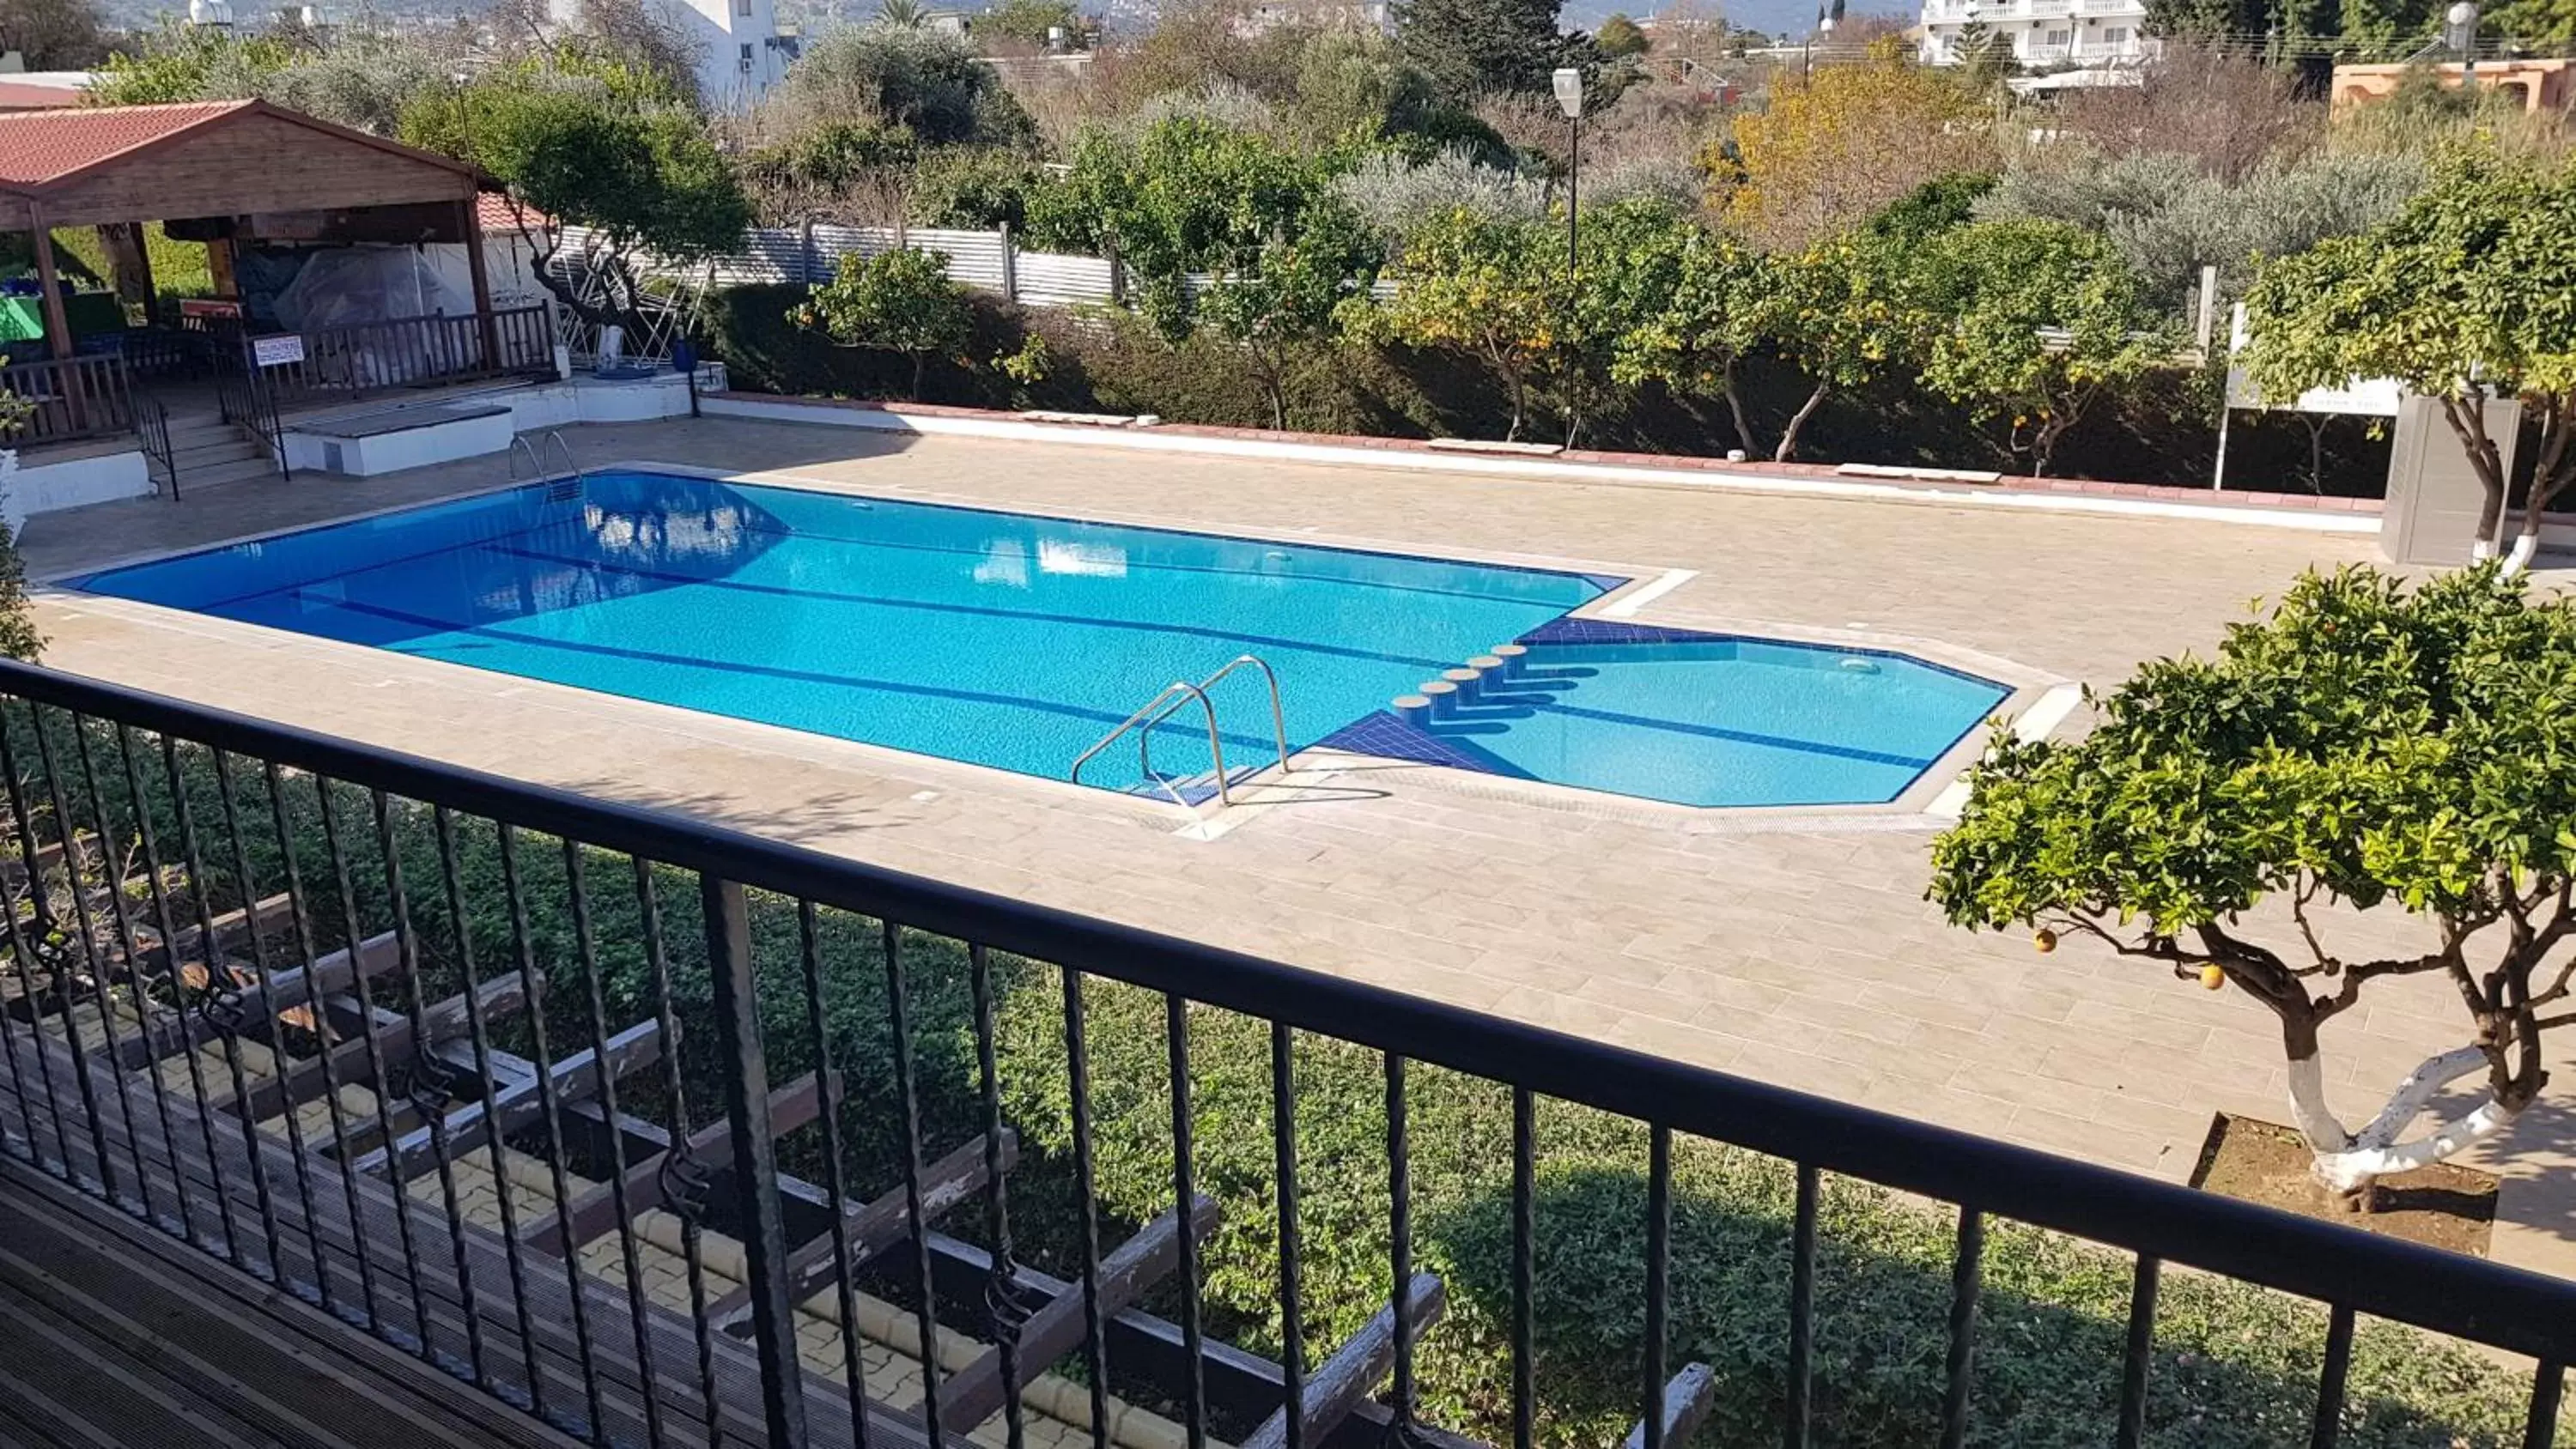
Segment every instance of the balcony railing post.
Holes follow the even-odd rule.
[[[739,1220],[769,1442],[778,1449],[799,1449],[807,1442],[801,1367],[786,1279],[787,1242],[777,1184],[778,1174],[744,889],[740,884],[701,874],[701,896],[733,1164]]]

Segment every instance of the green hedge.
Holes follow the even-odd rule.
[[[1225,343],[1202,335],[1172,345],[1123,310],[1023,311],[978,294],[976,331],[964,361],[932,365],[924,400],[973,406],[1155,414],[1176,422],[1264,428],[1270,419],[1266,397]],[[1290,426],[1307,431],[1402,437],[1501,437],[1508,419],[1500,390],[1477,364],[1448,352],[1324,343],[1291,358],[1285,389]],[[890,354],[840,347],[786,319],[808,294],[797,284],[729,288],[713,296],[704,341],[730,365],[735,387],[791,395],[899,398],[910,384],[906,363]],[[2196,374],[2168,373],[2100,406],[2060,448],[2059,472],[2177,486],[2207,486],[2217,455],[2212,380]],[[1802,458],[1979,469],[2008,466],[1997,436],[1905,379],[1829,400],[1804,429]],[[1588,447],[1717,456],[1737,443],[1723,403],[1648,386],[1586,426]],[[2303,425],[2249,414],[2240,417],[2229,443],[2230,486],[2301,491],[2310,473],[2310,439]],[[2389,442],[2369,418],[2327,421],[2319,458],[2327,490],[2376,496],[2384,480]],[[1746,400],[1765,441],[1805,397],[1806,380],[1778,360],[1756,357],[1739,369]],[[993,365],[1033,333],[1045,338],[1052,361],[1050,377],[1033,387],[1014,384]],[[1545,439],[1553,420],[1540,415],[1533,435]]]

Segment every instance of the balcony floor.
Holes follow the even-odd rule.
[[[0,1449],[254,1445],[320,1449],[401,1444],[427,1449],[554,1448],[575,1442],[265,1286],[13,1160],[0,1160],[0,1428]]]

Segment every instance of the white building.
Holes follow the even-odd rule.
[[[685,41],[696,48],[700,96],[710,111],[740,110],[757,100],[781,79],[801,44],[797,26],[778,23],[774,0],[657,0],[661,12],[675,22]],[[551,0],[550,11],[558,23],[570,23],[578,13],[579,0]]]
[[[2015,59],[2027,66],[2103,65],[2144,60],[2153,53],[2154,42],[2143,35],[2147,12],[2144,0],[1923,0],[1921,56],[1928,64],[1954,63],[1964,58],[1965,37],[1972,25],[1982,25],[1986,33],[2007,39]]]

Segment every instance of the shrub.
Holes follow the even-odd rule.
[[[821,328],[842,345],[894,352],[908,357],[911,369],[910,398],[920,398],[924,363],[932,357],[955,361],[963,358],[974,326],[966,289],[946,275],[946,254],[905,247],[866,258],[856,253],[844,255],[834,281],[815,288],[801,322]]]
[[[1418,161],[1392,151],[1370,155],[1332,183],[1333,194],[1374,230],[1391,250],[1400,249],[1417,229],[1460,210],[1490,220],[1537,222],[1546,217],[1548,188],[1543,181],[1481,163],[1472,149],[1448,146]]]

